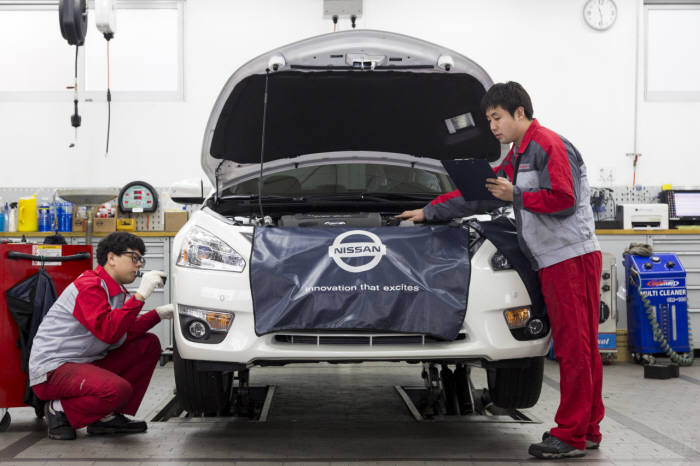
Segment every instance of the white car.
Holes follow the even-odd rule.
[[[549,348],[549,327],[541,297],[528,265],[515,267],[513,259],[520,251],[509,223],[458,219],[442,225],[420,225],[393,218],[403,210],[420,208],[435,197],[455,189],[440,161],[475,156],[497,161],[505,149],[492,137],[479,103],[492,81],[482,68],[457,52],[410,37],[381,31],[355,30],[318,36],[271,51],[248,62],[230,77],[213,108],[205,133],[201,160],[215,190],[175,237],[172,252],[172,290],[177,309],[174,326],[176,390],[182,406],[193,415],[221,412],[229,403],[234,379],[244,386],[250,369],[256,366],[322,362],[401,361],[424,363],[426,382],[436,383],[435,364],[443,364],[442,385],[450,397],[466,397],[463,387],[470,366],[486,367],[491,401],[504,409],[525,408],[536,404],[542,384],[543,357]],[[502,232],[497,242],[488,232]]]

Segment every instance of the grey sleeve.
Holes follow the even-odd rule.
[[[499,200],[482,200],[466,201],[463,197],[458,196],[437,204],[428,204],[423,209],[426,221],[430,222],[435,221],[443,221],[458,217],[463,217],[485,212],[508,205],[510,203]]]

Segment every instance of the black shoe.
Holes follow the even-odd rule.
[[[530,445],[528,452],[529,454],[538,458],[548,459],[567,458],[580,457],[585,456],[586,452],[575,448],[565,443],[556,437],[550,435],[540,443]]]
[[[588,439],[586,439],[585,449],[589,450],[592,449],[599,449],[600,445],[601,444]],[[543,433],[542,438],[543,441],[552,435],[547,431]]]
[[[108,421],[98,421],[87,426],[87,433],[93,435],[99,435],[123,433],[141,433],[147,431],[147,425],[145,421],[128,419],[127,417],[119,413],[115,413],[114,418]]]
[[[72,440],[76,439],[76,431],[69,423],[65,414],[63,411],[54,411],[51,406],[52,402],[49,401],[44,404],[44,410],[48,431],[48,436],[50,439],[61,440]]]

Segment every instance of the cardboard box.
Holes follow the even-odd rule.
[[[110,218],[93,218],[93,233],[108,233],[116,231],[116,220],[115,216]]]
[[[73,215],[72,226],[72,232],[85,232],[86,224],[86,223],[85,219],[81,219],[74,216]]]
[[[188,212],[184,211],[179,211],[175,212],[164,212],[164,231],[177,232],[188,220]]]

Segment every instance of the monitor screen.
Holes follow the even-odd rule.
[[[700,217],[700,192],[679,192],[674,192],[675,213],[677,217]]]

